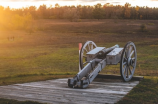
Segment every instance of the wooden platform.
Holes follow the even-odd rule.
[[[108,79],[120,79],[121,80],[122,79],[121,75],[112,75],[102,74],[98,74],[97,78]],[[144,77],[142,76],[133,76],[132,79],[134,81],[140,81],[144,79]]]
[[[60,79],[43,81],[20,84],[17,84],[5,86],[0,86],[0,96],[1,98],[14,99],[22,101],[28,100],[32,101],[36,101],[41,102],[53,104],[96,104],[115,103],[125,96],[131,89],[139,83],[139,81],[124,82],[117,80],[104,80],[100,79],[96,81],[95,80],[92,84],[91,83],[87,89],[78,89],[68,88],[67,83],[67,78],[65,79]]]

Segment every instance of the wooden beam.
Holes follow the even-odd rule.
[[[97,78],[110,79],[121,79],[123,78],[119,75],[108,75],[102,74],[98,74]],[[133,75],[132,80],[136,81],[140,81],[144,79],[144,77],[142,76],[134,76]]]

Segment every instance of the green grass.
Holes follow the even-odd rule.
[[[42,104],[42,103],[30,101],[22,101],[12,100],[0,98],[0,104]]]
[[[75,73],[79,70],[77,70],[78,66],[78,54],[75,48],[66,48],[58,49],[57,47],[55,51],[54,49],[50,50],[47,48],[45,51],[44,47],[38,47],[36,48],[31,48],[22,50],[20,49],[14,49],[14,51],[5,49],[5,53],[1,53],[2,56],[0,57],[1,59],[0,61],[1,65],[1,69],[0,78],[6,77],[10,77],[24,75],[41,75],[58,74],[71,73]],[[54,50],[54,52],[52,51]],[[14,52],[15,51],[17,52]]]
[[[128,104],[126,103],[131,104],[157,104],[158,102],[158,77],[145,77],[143,81],[139,82],[141,83],[139,84],[132,90],[122,99],[116,104]]]
[[[98,45],[96,46],[110,47],[118,43],[122,48],[128,41],[132,41],[135,43],[137,50],[137,65],[135,75],[146,76],[153,76],[153,77],[158,75],[158,54],[157,50],[158,46],[158,33],[157,29],[158,25],[158,21],[154,21],[134,20],[131,23],[130,20],[117,20],[117,24],[112,20],[108,20],[104,20],[96,21],[92,22],[87,20],[84,22],[72,22],[57,20],[38,20],[35,22],[42,24],[41,26],[44,26],[43,31],[37,31],[37,30],[30,34],[25,31],[18,30],[6,31],[0,31],[0,85],[6,85],[10,84],[37,81],[57,78],[70,77],[74,76],[78,71],[78,64],[79,60],[78,53],[78,43],[80,42],[85,43],[88,39],[93,41]],[[120,74],[119,64],[117,65],[112,65],[106,66],[104,70],[101,71],[101,73],[108,74]],[[155,89],[157,85],[153,84],[153,80],[152,77],[145,77],[144,81],[139,84],[141,85],[148,84],[148,85],[152,84]],[[150,23],[154,23],[154,25],[147,25],[147,32],[140,32],[140,24],[146,24]],[[142,103],[144,98],[140,100],[141,96],[136,96]],[[13,37],[14,35],[14,40],[8,40],[8,37]],[[133,95],[138,93],[134,90]],[[124,98],[123,100],[120,102],[124,102]],[[131,94],[129,92],[128,96]],[[150,86],[146,86],[147,88]],[[150,91],[154,94],[154,92]],[[157,96],[154,97],[158,98]]]

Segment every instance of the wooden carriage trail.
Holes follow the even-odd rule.
[[[96,104],[115,103],[125,96],[131,89],[139,83],[139,81],[134,81],[126,82],[111,80],[113,81],[95,81],[90,84],[87,89],[77,89],[69,88],[67,85],[67,78],[63,79],[59,79],[43,81],[35,82],[20,84],[16,84],[4,86],[0,86],[0,98],[15,99],[21,101],[26,101],[26,100],[42,102],[42,103],[55,104]]]

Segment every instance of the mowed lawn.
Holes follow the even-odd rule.
[[[145,78],[152,80],[153,77],[155,83],[155,79],[158,79],[156,76],[158,75],[158,20],[115,20],[111,19],[99,20],[81,20],[81,22],[70,22],[66,20],[47,20],[35,20],[35,24],[33,26],[32,33],[24,30],[0,30],[0,85],[5,85],[15,83],[19,83],[33,81],[50,79],[54,78],[69,77],[75,75],[78,71],[78,64],[79,60],[78,51],[78,43],[83,43],[87,41],[87,40],[91,40],[95,42],[97,46],[110,47],[118,43],[122,48],[129,40],[135,43],[137,50],[137,65],[135,75],[146,76],[150,76]],[[119,64],[117,65],[110,65],[105,68],[101,73],[108,74],[120,74]],[[146,31],[142,32],[140,27],[144,23],[146,27]],[[155,84],[154,83],[155,89],[158,84]],[[150,84],[153,81],[149,81]]]

